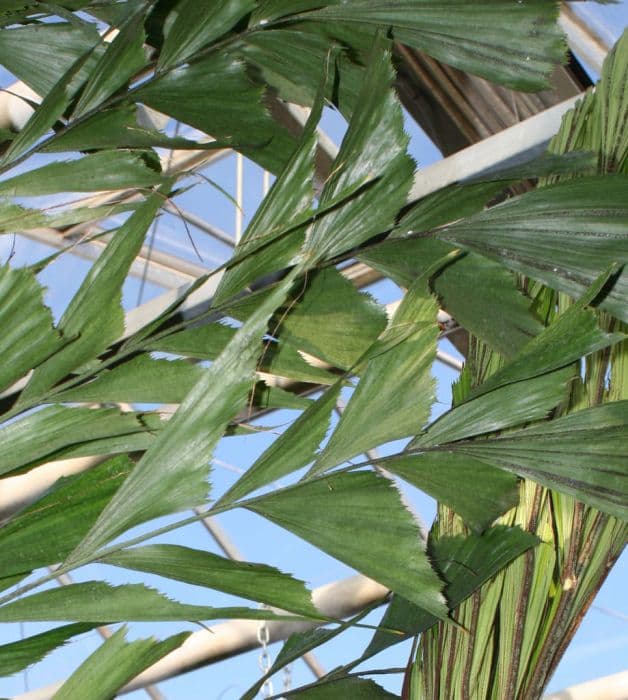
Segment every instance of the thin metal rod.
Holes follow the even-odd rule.
[[[242,154],[238,153],[236,155],[236,190],[235,225],[235,237],[236,243],[240,241],[242,235],[243,225],[243,176],[244,178],[243,168],[244,160]]]
[[[170,213],[181,218],[192,225],[228,246],[232,249],[235,245],[234,238],[227,233],[216,227],[200,217],[179,206],[168,201],[161,207]]]

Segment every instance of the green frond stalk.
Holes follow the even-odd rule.
[[[540,537],[541,544],[517,558],[457,608],[452,616],[460,626],[440,623],[421,636],[410,686],[412,700],[534,700],[540,697],[595,596],[621,552],[628,535],[628,524],[572,498],[524,480],[520,485],[520,503],[498,521],[519,527]],[[626,170],[626,147],[625,128],[612,131],[617,121],[612,117],[615,97],[609,86],[612,80],[623,80],[616,55],[626,50],[622,43],[608,59],[602,83],[596,95],[589,95],[564,120],[563,127],[549,148],[557,153],[585,149],[599,153],[599,173]],[[576,366],[569,399],[559,412],[567,413],[628,397],[628,342],[588,355],[581,369]],[[475,337],[471,339],[465,380],[454,386],[454,401],[459,403],[471,389],[495,372],[502,364],[500,356]],[[567,296],[520,279],[536,301],[536,309],[544,310],[549,324],[574,302]],[[433,541],[446,536],[469,533],[461,519],[442,504],[430,536]],[[625,325],[603,313],[598,313],[598,324],[605,331],[626,331]]]

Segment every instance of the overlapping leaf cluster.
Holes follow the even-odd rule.
[[[141,544],[152,536],[124,540],[132,526],[203,505],[210,514],[243,507],[272,521],[388,587],[414,612],[409,626],[392,604],[382,627],[416,634],[441,620],[479,585],[538,541],[518,528],[491,524],[518,502],[518,477],[528,477],[626,519],[628,406],[624,400],[547,421],[566,400],[581,358],[620,343],[625,335],[600,329],[591,306],[627,321],[628,179],[620,149],[616,174],[561,181],[484,211],[484,204],[513,181],[573,168],[569,159],[544,162],[479,183],[460,184],[405,207],[413,175],[400,106],[392,90],[391,39],[407,43],[453,65],[517,88],[539,88],[563,51],[552,2],[479,2],[413,2],[229,0],[218,3],[164,0],[97,2],[75,0],[51,5],[13,3],[1,14],[0,63],[43,98],[28,122],[16,133],[7,132],[0,168],[0,224],[3,232],[61,223],[24,200],[41,195],[109,190],[135,195],[129,201],[68,210],[64,225],[131,210],[55,325],[33,271],[1,266],[0,475],[9,479],[56,459],[97,455],[103,461],[84,474],[61,480],[0,527],[2,554],[0,621],[46,620],[76,623],[0,648],[0,667],[6,675],[21,670],[69,638],[101,623],[134,620],[204,620],[228,617],[273,618],[271,611],[187,605],[142,585],[111,587],[97,581],[30,593],[54,575],[30,576],[40,568],[59,564],[62,573],[95,560],[217,589],[321,622],[304,583],[267,565],[241,563],[182,546]],[[208,314],[182,322],[176,313],[190,289],[152,323],[128,335],[121,303],[121,285],[163,203],[177,197],[177,174],[163,171],[156,149],[180,149],[233,147],[278,176],[224,270]],[[438,420],[428,425],[434,390],[431,373],[439,332],[435,317],[440,304],[504,358],[504,367]],[[301,414],[224,494],[210,493],[210,462],[217,443],[261,397],[263,404],[301,409]],[[120,630],[68,680],[58,697],[109,697],[132,677],[183,642],[184,636],[127,644]],[[390,473],[422,489],[460,514],[474,534],[440,541],[431,557]],[[344,278],[336,264],[357,256],[408,289],[393,317]],[[315,198],[316,128],[325,102],[335,105],[350,121],[338,156]],[[521,273],[581,300],[547,328],[514,273]],[[301,135],[295,136],[273,118],[267,104],[285,98],[313,108]],[[357,691],[384,698],[372,681],[338,676],[304,695],[340,698]],[[170,136],[156,127],[152,109],[192,126],[215,139],[208,144]],[[359,455],[398,438],[410,440],[407,449],[374,465]],[[176,403],[180,407],[167,422],[157,412],[122,411],[111,403]],[[286,662],[343,629],[291,640],[282,655]],[[322,392],[314,401],[263,383],[269,374]],[[342,390],[354,389],[334,432],[324,442]],[[304,476],[284,489],[273,483],[310,466]],[[612,59],[626,68],[628,44],[624,38]],[[367,654],[389,644],[384,630],[376,635]],[[237,330],[215,321],[218,313],[241,321]],[[29,159],[42,152],[53,160],[42,166]],[[253,294],[248,286],[262,279],[273,281]],[[153,351],[173,353],[178,359],[154,359]],[[185,359],[210,360],[210,367],[192,366]]]

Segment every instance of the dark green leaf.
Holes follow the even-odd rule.
[[[619,333],[611,334],[601,330],[593,311],[584,307],[595,299],[606,285],[617,273],[616,267],[614,272],[603,274],[593,285],[586,295],[572,305],[550,326],[526,345],[516,358],[471,392],[471,396],[479,395],[506,384],[526,379],[546,373],[575,362],[583,357],[624,339],[624,334]]]
[[[296,145],[286,130],[275,123],[267,113],[261,102],[262,91],[251,83],[247,75],[244,63],[227,50],[207,56],[202,60],[176,69],[148,83],[135,92],[135,98],[151,107],[199,129],[222,141],[229,142],[240,151],[272,172],[280,172]]]
[[[51,129],[62,116],[69,105],[76,88],[72,81],[74,77],[80,70],[91,55],[93,49],[89,49],[84,55],[80,56],[60,78],[56,85],[51,89],[21,131],[13,140],[9,148],[2,159],[2,165],[5,166],[20,157]]]
[[[446,444],[483,434],[497,431],[547,417],[548,413],[566,399],[568,383],[573,377],[573,369],[567,368],[502,387],[456,406],[433,423],[424,434],[410,443],[410,448],[420,448]]]
[[[515,276],[500,264],[479,255],[468,253],[446,266],[432,280],[432,286],[439,299],[441,306],[464,328],[480,338],[505,357],[512,357],[532,338],[543,330],[543,326],[531,311],[531,301],[518,290]],[[413,239],[391,238],[360,255],[360,259],[391,278],[401,286],[407,287],[439,259],[451,251],[452,247],[441,241],[427,238]],[[494,303],[499,298],[501,309],[499,313],[486,312]],[[428,214],[423,220],[438,218]]]
[[[623,519],[628,519],[628,406],[628,401],[619,401],[582,410],[549,422],[491,438],[473,440],[450,446],[453,451],[474,457],[487,463],[532,479],[546,486],[571,495],[597,508]]]
[[[245,402],[253,380],[255,366],[260,352],[260,341],[272,314],[283,301],[293,283],[296,272],[282,282],[238,331],[220,356],[204,374],[187,396],[178,410],[139,462],[121,489],[107,507],[93,528],[71,557],[74,562],[94,550],[131,526],[156,517],[196,506],[206,500],[208,488],[209,459],[217,442],[223,434],[229,421],[237,414]]]
[[[91,468],[82,474],[58,480],[49,493],[14,517],[0,529],[0,571],[7,576],[55,564],[63,560],[86,534],[98,516],[128,475],[133,465],[127,456],[113,458]]]
[[[57,628],[7,644],[0,646],[0,675],[5,677],[21,671],[44,658],[47,654],[63,644],[72,637],[88,631],[93,628],[93,624],[77,623]]]
[[[69,446],[85,444],[90,445],[94,442],[102,439],[146,431],[150,429],[149,424],[143,422],[142,413],[123,413],[115,408],[74,408],[59,406],[51,406],[30,414],[20,420],[8,424],[0,429],[0,444],[4,445],[0,461],[0,474],[5,474],[57,456],[60,450]]]
[[[369,295],[358,291],[350,281],[334,268],[328,268],[313,274],[306,291],[282,321],[279,336],[301,350],[341,369],[348,370],[353,366],[384,329],[387,323],[386,311]]]
[[[148,350],[159,351],[206,360],[214,360],[223,350],[237,331],[233,328],[217,322],[205,325],[187,328],[155,340],[149,339],[147,343]]]
[[[439,60],[464,70],[516,89],[537,90],[547,85],[547,79],[555,64],[563,59],[564,43],[556,23],[557,9],[555,4],[546,0],[531,0],[524,3],[514,3],[508,0],[487,0],[470,4],[462,0],[439,2],[417,2],[413,0],[383,0],[375,2],[371,0],[332,1],[309,3],[314,9],[308,12],[305,7],[295,19],[320,21],[332,26],[346,23],[357,27],[370,26],[374,32],[377,26],[391,27],[396,41],[415,47]],[[274,4],[274,9],[284,15],[296,11],[290,6]],[[258,22],[271,16],[263,5],[256,15]]]
[[[287,267],[304,242],[305,226],[297,226],[290,232],[291,227],[301,220],[305,214],[311,210],[314,194],[313,184],[314,162],[318,140],[316,129],[322,110],[322,98],[319,98],[310,115],[299,145],[257,210],[234,253],[235,262],[229,264],[220,283],[214,299],[215,303],[219,304],[241,291],[249,284],[259,278]]]
[[[426,279],[422,277],[408,290],[389,327],[373,348],[372,357],[362,375],[358,385],[344,411],[337,427],[313,468],[314,473],[325,470],[383,443],[418,433],[428,419],[434,388],[431,367],[435,357],[438,328],[436,323],[437,305],[426,289]],[[393,337],[394,347],[386,349],[389,335]],[[400,329],[404,335],[398,337]]]
[[[317,617],[317,611],[311,600],[311,595],[302,582],[267,565],[229,560],[212,553],[180,546],[163,544],[126,549],[104,557],[101,562],[158,575],[192,584],[219,590],[297,613]]]
[[[398,492],[389,480],[369,472],[333,474],[306,482],[250,501],[247,507],[301,537],[347,564],[389,587],[438,617],[443,617],[445,608],[440,590],[441,585],[428,560],[415,522],[400,500]]]
[[[163,403],[180,403],[194,386],[203,377],[204,370],[183,360],[152,359],[148,354],[141,354],[111,369],[102,370],[94,380],[55,395],[54,400],[65,402],[92,402]]]
[[[58,328],[71,343],[35,371],[29,383],[22,394],[22,400],[42,394],[68,373],[95,357],[124,332],[124,317],[121,305],[121,289],[131,263],[139,252],[146,232],[163,200],[159,193],[155,193],[121,226],[91,269],[59,321]]]
[[[501,265],[482,256],[469,254],[462,257],[446,268],[434,279],[433,287],[442,305],[462,327],[481,339],[506,358],[510,358],[543,330],[543,326],[531,310],[531,300],[523,295],[518,288],[515,276]],[[499,311],[495,311],[495,301],[499,299]]]
[[[298,410],[305,410],[312,404],[311,400],[299,395],[283,389],[278,386],[269,385],[264,381],[258,381],[255,385],[250,401],[250,405],[263,410],[278,408],[284,408]]]
[[[408,138],[403,129],[403,116],[401,107],[390,87],[393,76],[388,45],[380,36],[373,50],[356,109],[335,162],[333,172],[323,188],[319,205],[323,207],[362,187],[363,191],[346,204],[330,212],[314,224],[307,237],[304,255],[311,263],[337,255],[355,247],[369,238],[391,227],[398,212],[405,202],[411,185],[414,166],[412,159],[406,153]]]
[[[52,163],[7,179],[0,182],[0,193],[9,196],[35,196],[65,192],[90,192],[104,190],[112,190],[133,187],[147,188],[161,183],[163,177],[154,169],[149,167],[140,153],[121,151],[104,151],[85,156],[77,160]]]
[[[70,207],[46,214],[41,210],[28,208],[9,202],[1,202],[0,207],[0,232],[10,232],[25,231],[32,228],[47,227],[61,228],[75,224],[98,220],[133,210],[137,207],[137,203],[129,202],[90,207]],[[41,260],[30,268],[38,268],[41,264]]]
[[[35,92],[43,97],[57,84],[59,80],[81,56],[102,42],[95,25],[81,25],[81,27],[67,23],[39,23],[11,29],[0,32],[0,64],[32,88]],[[93,66],[90,60],[74,78],[75,84],[67,87],[72,94],[78,85],[82,84]],[[97,61],[95,53],[93,61]]]
[[[135,640],[129,643],[125,642],[126,628],[122,627],[106,640],[95,652],[91,654],[63,684],[53,697],[59,700],[109,700],[130,680],[171,652],[181,646],[190,633],[177,634],[159,642],[152,638]]]
[[[143,45],[145,37],[143,29],[145,7],[139,5],[138,9],[129,17],[111,43],[109,43],[92,70],[73,113],[72,118],[78,118],[99,105],[129,81],[146,63]]]
[[[279,619],[279,615],[268,610],[239,607],[231,608],[219,608],[184,604],[172,600],[155,590],[140,584],[112,586],[102,582],[90,581],[82,583],[77,583],[36,593],[0,607],[0,622],[72,620],[83,622],[109,623],[131,621],[197,621],[213,619]],[[291,616],[281,616],[284,620],[296,619]]]
[[[320,76],[327,70],[332,69],[332,79],[326,87],[325,98],[339,107],[343,115],[350,116],[356,104],[364,76],[364,68],[361,61],[367,62],[369,50],[372,44],[373,35],[369,32],[359,32],[366,37],[366,46],[362,47],[365,42],[360,39],[361,49],[357,62],[354,51],[357,32],[352,33],[353,44],[350,50],[340,52],[329,67],[330,45],[345,47],[346,41],[330,41],[329,26],[312,22],[305,26],[301,23],[284,26],[280,29],[266,29],[261,32],[254,32],[243,38],[242,55],[260,70],[265,80],[277,90],[282,99],[299,104],[309,106],[314,102],[320,82]]]
[[[146,149],[156,147],[179,149],[211,150],[225,147],[218,142],[202,143],[180,137],[170,137],[160,131],[147,127],[140,122],[138,108],[134,103],[109,109],[99,110],[92,115],[71,124],[61,133],[41,149],[45,152],[50,152],[123,148]]]
[[[337,377],[326,369],[312,364],[302,357],[297,348],[283,338],[277,343],[269,342],[266,346],[260,367],[262,371],[297,381],[314,384],[333,384]]]
[[[550,287],[576,297],[581,295],[611,263],[628,263],[628,197],[628,175],[585,177],[564,181],[511,199],[476,215],[444,227],[433,233],[438,238],[493,258],[510,268],[539,280]],[[600,307],[624,321],[628,321],[628,272],[625,266],[611,291],[600,303]]]
[[[506,474],[477,460],[451,452],[442,451],[413,456],[402,456],[392,459],[387,459],[382,466],[429,494],[438,501],[449,506],[459,514],[469,526],[478,531],[485,529],[498,517],[518,503],[518,480],[512,475]]]
[[[199,3],[195,0],[182,0],[175,7],[168,19],[166,25],[166,38],[160,54],[158,65],[160,69],[165,70],[189,58],[198,50],[211,43],[234,27],[238,21],[253,9],[256,4],[254,0],[227,0],[221,3]]]
[[[499,525],[490,529],[481,535],[473,534],[468,536],[442,537],[432,543],[432,555],[438,571],[447,583],[445,591],[450,609],[454,609],[475,590],[491,578],[507,564],[538,543],[538,538],[518,528]],[[400,596],[395,595],[363,657],[368,658],[389,646],[428,629],[438,622],[437,618],[422,610]]]
[[[220,500],[220,503],[238,500],[249,493],[305,466],[314,460],[317,450],[328,430],[332,413],[337,403],[342,383],[339,382],[330,388],[318,399],[280,436],[269,447],[225,494]]]
[[[333,680],[324,680],[311,686],[284,693],[285,697],[298,697],[307,700],[337,700],[341,698],[352,698],[356,700],[400,700],[398,696],[386,690],[370,679],[352,677]]]
[[[0,268],[0,327],[2,331],[0,338],[0,392],[10,386],[24,375],[56,352],[62,345],[61,339],[53,328],[51,311],[43,304],[43,290],[37,283],[33,275],[27,270],[14,270],[3,264]]]

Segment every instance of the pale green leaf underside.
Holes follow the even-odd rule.
[[[161,174],[148,166],[140,154],[122,151],[101,151],[76,160],[55,162],[14,176],[0,182],[0,194],[17,197],[56,194],[60,192],[93,192],[103,190],[114,190],[134,187],[147,188],[160,184],[162,180]]]

